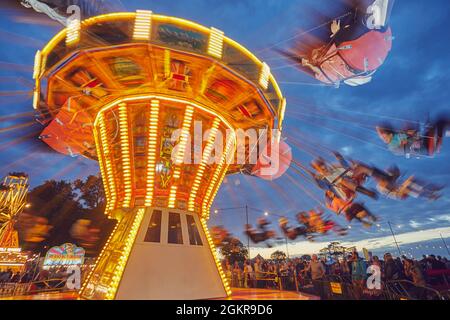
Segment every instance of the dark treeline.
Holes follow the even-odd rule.
[[[74,243],[85,248],[87,255],[96,256],[115,225],[115,220],[108,219],[104,214],[105,204],[105,198],[101,177],[91,175],[84,180],[78,180],[71,182],[63,180],[49,180],[31,190],[28,195],[27,208],[17,217],[16,228],[19,233],[19,240],[24,250],[45,253],[50,247],[60,245],[67,242]]]

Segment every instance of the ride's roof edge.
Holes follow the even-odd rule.
[[[171,23],[191,28],[208,35],[213,31],[213,30],[195,22],[181,18],[156,14],[152,14],[151,17],[152,21]],[[94,25],[98,23],[112,21],[119,19],[132,19],[136,18],[137,12],[118,12],[116,13],[109,13],[93,17],[80,21],[80,28]],[[46,63],[42,63],[56,46],[62,42],[66,37],[68,28],[64,28],[51,39],[40,52],[40,56],[42,69],[38,71],[37,82],[43,73]],[[285,111],[286,101],[274,76],[269,72],[268,77],[269,83],[272,85],[279,100],[279,104],[276,109],[278,110],[277,115],[278,128],[281,129]],[[241,44],[224,35],[223,38],[224,43],[228,44],[236,49],[252,60],[258,67],[263,68],[264,62],[258,59],[254,54]],[[261,88],[262,92],[267,91]],[[215,58],[218,60],[223,60]]]

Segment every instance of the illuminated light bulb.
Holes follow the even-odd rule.
[[[145,211],[144,209],[138,209],[129,234],[127,238],[125,247],[119,260],[119,263],[114,270],[115,278],[110,285],[109,290],[109,299],[114,298],[116,292],[120,281],[121,276],[123,273],[125,266],[127,260],[131,251],[132,244],[133,244],[136,238],[138,229],[142,221]]]
[[[39,89],[37,88],[35,88],[33,92],[33,107],[36,111],[38,108],[40,95],[39,93]]]
[[[218,260],[216,249],[212,241],[210,241],[211,237],[209,233],[209,231],[207,227],[206,222],[202,217],[201,220],[201,224],[203,228],[205,234],[208,240],[209,246],[215,262],[219,272],[220,278],[221,278],[224,289],[229,296],[231,293],[228,282],[221,266],[219,259]]]
[[[35,79],[39,78],[41,71],[41,63],[42,59],[41,58],[41,54],[40,50],[37,50],[35,56],[34,64],[33,75],[33,79]]]
[[[79,19],[73,19],[69,21],[66,32],[66,45],[70,46],[78,42],[80,38],[80,27],[81,27]]]
[[[105,245],[101,251],[92,269],[88,275],[80,290],[80,292],[83,292],[90,280],[98,263],[103,256],[103,255],[105,252],[107,247],[111,240],[114,236],[118,228],[119,223],[117,222],[114,228]]]
[[[159,112],[159,100],[151,100],[150,114],[149,125],[149,131],[147,163],[147,181],[145,203],[146,206],[151,206],[153,202],[154,182],[154,178],[156,166],[156,157],[155,159],[156,152],[158,128]]]
[[[221,160],[214,173],[206,192],[203,202],[202,208],[203,212],[202,215],[207,216],[209,215],[211,199],[214,199],[214,195],[212,198],[211,196],[216,194],[213,191],[216,186],[218,187],[217,182],[221,173],[223,172],[223,168],[227,166],[227,161],[229,154],[231,150],[234,145],[235,140],[235,136],[233,132],[233,134],[229,136],[226,145],[224,154],[222,156]],[[226,169],[224,173],[226,175]]]
[[[116,196],[115,198],[116,191],[114,182],[114,178],[112,169],[111,160],[109,156],[109,145],[106,133],[106,126],[105,122],[104,113],[101,113],[99,119],[100,134],[101,142],[103,153],[105,160],[107,179],[111,196],[111,203],[109,209],[115,208],[116,202]]]
[[[281,107],[279,111],[278,128],[280,132],[282,128],[282,124],[284,120],[286,108],[287,102],[285,98],[284,97],[281,101]]]
[[[208,54],[219,59],[222,58],[224,36],[224,34],[222,31],[215,28],[211,28],[208,45]]]
[[[142,10],[137,10],[135,20],[133,34],[133,39],[136,40],[149,40],[151,33],[152,15],[152,11]]]
[[[267,90],[268,89],[270,74],[270,68],[264,61],[262,64],[259,80],[259,83],[263,89]]]

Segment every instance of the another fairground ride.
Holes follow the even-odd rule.
[[[22,270],[27,260],[27,254],[23,253],[19,243],[18,231],[15,228],[15,223],[19,214],[23,211],[27,204],[26,200],[29,186],[28,183],[28,177],[26,174],[19,172],[13,172],[6,176],[0,185],[0,269]]]

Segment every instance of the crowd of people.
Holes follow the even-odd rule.
[[[63,290],[66,286],[66,281],[71,273],[66,266],[60,266],[48,268],[42,268],[34,266],[27,268],[19,271],[14,271],[10,268],[0,270],[0,295],[10,295],[19,292],[19,294],[26,294],[32,292],[36,292],[50,290]],[[83,265],[81,268],[81,282],[84,281],[84,277],[88,274],[90,269],[89,265]]]
[[[0,271],[0,283],[22,283],[29,282],[32,278],[32,274],[28,272],[22,272],[16,271],[18,272],[12,272],[14,271],[10,268],[3,271]]]
[[[63,267],[57,267],[59,268],[41,269],[27,269],[20,271],[15,272],[9,268],[3,271],[0,271],[0,283],[25,283],[43,281],[51,279],[63,279],[67,277],[67,268]]]
[[[447,258],[433,255],[423,256],[421,260],[412,259],[405,256],[395,258],[392,254],[386,252],[381,260],[378,256],[372,256],[369,261],[362,259],[355,250],[351,255],[345,256],[330,260],[314,255],[307,259],[299,258],[280,260],[266,260],[259,257],[252,260],[245,260],[242,264],[236,261],[232,264],[226,258],[223,262],[224,271],[232,287],[255,288],[263,288],[304,291],[312,287],[311,293],[326,299],[325,284],[331,281],[341,281],[352,287],[353,298],[359,299],[363,298],[380,296],[386,283],[391,283],[404,280],[412,286],[412,295],[419,299],[424,298],[425,291],[419,289],[427,287],[432,288],[439,284],[443,280],[428,276],[434,271],[450,270],[450,262]],[[374,290],[367,290],[367,280],[375,271],[369,266],[376,266],[380,273],[381,287]]]

